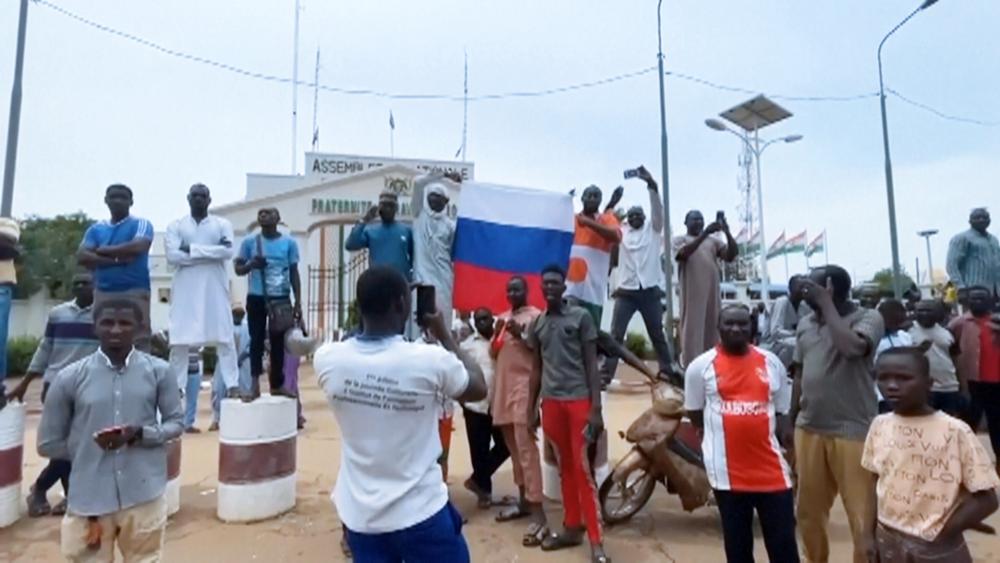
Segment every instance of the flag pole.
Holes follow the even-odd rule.
[[[292,104],[291,145],[291,173],[296,175],[297,169],[296,163],[297,159],[297,110],[298,102],[297,98],[298,78],[299,33],[299,25],[300,5],[299,0],[295,1],[293,52]]]
[[[824,251],[824,257],[826,265],[829,265],[828,248],[828,237],[825,228],[823,233]]]

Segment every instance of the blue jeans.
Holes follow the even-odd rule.
[[[352,551],[354,562],[362,563],[467,563],[471,560],[468,547],[461,532],[462,518],[450,502],[438,512],[426,520],[403,530],[378,534],[364,534],[354,532],[346,528],[348,543]]]
[[[9,284],[0,285],[0,348],[0,379],[0,394],[5,393],[4,379],[7,377],[7,347],[9,327],[9,319],[11,308],[13,292],[13,286]]]
[[[185,388],[185,398],[186,404],[185,411],[184,424],[185,428],[190,428],[194,425],[197,413],[198,395],[199,395],[202,376],[201,371],[194,373],[188,373]]]
[[[221,401],[226,395],[227,390],[220,371],[216,370],[213,376],[212,381],[211,399],[213,415],[212,421],[217,424],[220,420],[221,408]],[[245,394],[250,393],[252,386],[252,379],[250,373],[249,360],[244,360],[238,365],[239,371],[238,387],[241,393]]]

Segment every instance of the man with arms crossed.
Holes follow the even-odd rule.
[[[437,431],[439,398],[444,395],[461,402],[477,401],[486,397],[486,385],[479,365],[459,349],[439,312],[425,316],[422,322],[441,346],[407,341],[401,335],[410,314],[410,289],[403,275],[390,266],[374,266],[358,277],[357,300],[363,323],[363,332],[351,340],[325,344],[315,355],[314,368],[342,432],[343,447],[340,469],[332,497],[347,532],[347,539],[356,561],[404,561],[408,563],[469,562],[469,550],[461,533],[462,519],[450,502],[437,460],[442,450]]]
[[[85,233],[77,255],[78,263],[83,267],[93,271],[95,288],[94,301],[96,305],[106,299],[127,299],[136,304],[141,312],[140,324],[135,329],[135,346],[145,352],[150,352],[151,336],[149,315],[151,289],[148,254],[154,237],[153,227],[149,221],[129,214],[133,203],[133,192],[127,185],[113,184],[106,189],[104,201],[110,212],[110,220],[100,221],[90,226]]]
[[[226,219],[209,214],[210,190],[203,184],[194,184],[188,192],[189,214],[171,223],[167,231],[165,240],[167,261],[176,268],[172,283],[170,317],[170,363],[172,372],[183,390],[188,368],[189,351],[204,346],[214,346],[218,359],[216,369],[224,380],[227,396],[234,398],[238,396],[238,378],[237,357],[233,336],[229,286],[228,261],[234,256],[232,224]],[[197,400],[188,399],[195,405]]]
[[[70,561],[112,563],[116,543],[125,562],[152,562],[161,560],[167,517],[167,506],[164,494],[166,483],[166,442],[180,436],[183,430],[183,414],[176,378],[170,375],[166,362],[134,349],[135,332],[143,322],[141,309],[132,300],[110,299],[94,305],[94,323],[100,346],[97,351],[63,369],[57,376],[48,393],[38,434],[38,452],[42,457],[70,460],[72,465],[67,510],[61,529],[62,552]]]

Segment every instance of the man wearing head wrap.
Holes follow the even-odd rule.
[[[441,172],[418,176],[415,180],[411,203],[414,219],[413,229],[414,253],[414,279],[417,283],[435,286],[437,304],[437,308],[449,323],[452,318],[452,294],[454,275],[453,271],[452,252],[456,222],[448,216],[449,188],[461,181],[461,177],[457,175],[444,176]]]

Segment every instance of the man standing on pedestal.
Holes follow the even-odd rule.
[[[86,231],[77,256],[79,265],[94,272],[95,291],[94,296],[95,307],[106,299],[125,299],[137,304],[142,314],[141,325],[136,327],[135,342],[136,348],[149,353],[151,343],[150,312],[150,293],[149,252],[154,236],[154,229],[149,221],[129,214],[133,203],[133,192],[128,186],[121,184],[112,184],[106,190],[104,201],[110,212],[110,220],[100,221],[90,226]]]
[[[681,360],[685,365],[704,352],[714,347],[719,339],[717,324],[721,306],[719,258],[731,263],[738,255],[738,247],[721,212],[717,216],[717,220],[706,227],[703,214],[694,209],[685,216],[686,234],[674,237],[672,246],[677,263],[681,297]],[[725,233],[725,241],[713,235],[719,232]]]
[[[195,184],[189,189],[188,199],[190,214],[172,223],[166,233],[166,254],[168,262],[176,268],[171,291],[170,330],[170,366],[180,389],[184,389],[188,368],[189,347],[211,346],[216,348],[218,360],[216,367],[223,379],[229,398],[238,397],[238,377],[237,358],[234,341],[227,264],[234,254],[232,246],[233,230],[229,220],[207,213],[211,200],[209,189],[204,184]]]
[[[670,372],[671,354],[665,336],[662,322],[663,310],[661,299],[664,294],[662,287],[663,273],[660,259],[663,237],[663,209],[655,180],[645,168],[640,166],[638,170],[638,178],[646,182],[650,201],[650,221],[647,222],[643,208],[637,205],[629,209],[619,249],[619,286],[615,294],[611,334],[616,342],[623,344],[628,324],[636,312],[640,313],[651,341],[656,352],[660,371]],[[611,381],[614,377],[619,357],[612,355],[605,360],[602,377],[605,382]]]
[[[959,288],[959,301],[965,304],[969,288],[979,286],[989,290],[995,300],[1000,294],[1000,244],[995,236],[986,231],[991,223],[990,213],[984,208],[977,208],[972,211],[969,218],[970,229],[953,237],[949,245],[946,268],[949,278]]]
[[[437,307],[450,327],[452,320],[452,300],[454,280],[452,253],[456,224],[448,215],[447,208],[449,201],[447,183],[460,182],[461,177],[456,175],[427,174],[415,178],[411,207],[414,218],[413,235],[414,258],[413,262],[414,282],[435,286]]]

